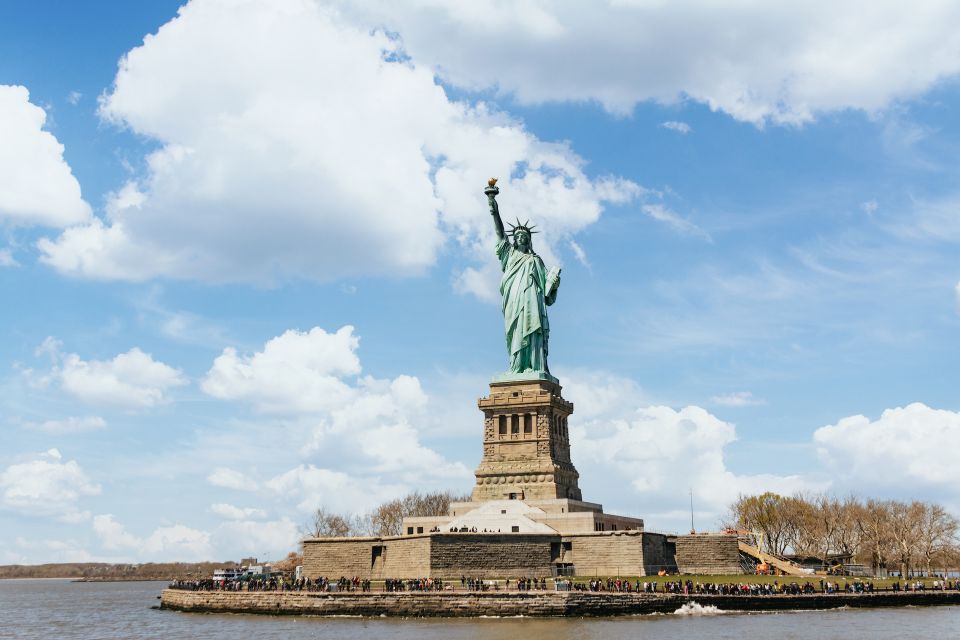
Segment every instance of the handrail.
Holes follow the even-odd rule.
[[[768,553],[763,552],[757,548],[742,541],[738,541],[739,550],[761,561],[771,565],[788,575],[797,576],[803,576],[810,574],[799,566],[789,561]]]

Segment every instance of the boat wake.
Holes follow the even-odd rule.
[[[724,614],[726,612],[712,605],[708,605],[704,606],[694,601],[685,604],[672,613],[675,615],[688,616],[708,616]]]

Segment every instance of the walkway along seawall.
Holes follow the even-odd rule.
[[[312,592],[242,592],[165,589],[161,596],[161,608],[181,611],[251,613],[280,615],[442,617],[517,616],[610,616],[674,612],[683,605],[692,602],[731,611],[765,611],[827,609],[843,607],[872,607],[946,605],[960,605],[960,591],[881,592],[862,594],[839,593],[835,594],[733,596],[594,592],[359,592],[334,593]]]

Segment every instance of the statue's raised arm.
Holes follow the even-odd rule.
[[[496,185],[497,179],[492,177],[488,182],[488,185],[483,192],[487,195],[491,215],[493,219],[498,240],[503,240],[505,237],[505,231],[503,223],[499,213],[498,203],[495,198],[499,193],[499,189]]]

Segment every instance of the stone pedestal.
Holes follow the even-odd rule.
[[[582,500],[578,483],[579,475],[571,462],[567,420],[573,411],[573,404],[562,398],[560,384],[547,380],[491,382],[489,397],[478,400],[478,405],[484,416],[483,458],[475,472],[476,482],[472,495],[473,502],[508,499],[531,500],[569,499]]]

